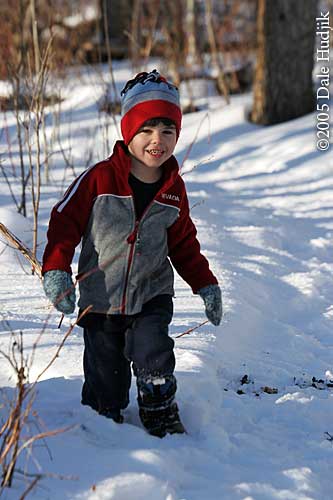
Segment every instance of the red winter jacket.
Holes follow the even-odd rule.
[[[92,304],[92,311],[110,314],[134,314],[140,312],[143,304],[159,294],[174,294],[173,284],[174,278],[169,258],[179,274],[191,287],[194,293],[204,286],[217,283],[206,259],[201,253],[195,227],[190,217],[186,190],[175,158],[171,157],[164,165],[164,184],[140,219],[136,220],[133,196],[128,180],[131,164],[131,160],[123,141],[118,141],[110,158],[84,171],[70,186],[62,199],[52,210],[48,232],[48,240],[43,259],[43,273],[57,269],[71,273],[71,264],[76,246],[82,241],[78,276],[80,293],[79,306],[82,309]]]

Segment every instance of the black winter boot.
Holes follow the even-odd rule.
[[[153,410],[141,407],[139,411],[140,418],[144,426],[151,435],[162,438],[168,433],[171,434],[179,433],[177,434],[187,433],[180,419],[178,407],[176,401],[167,407],[160,409],[153,409]]]
[[[137,376],[139,414],[143,425],[151,435],[157,436],[162,438],[168,433],[185,433],[185,429],[180,420],[178,407],[174,399],[177,387],[176,379],[172,374],[164,376]]]
[[[98,412],[99,414],[111,419],[115,422],[120,424],[123,423],[124,419],[124,418],[119,409],[109,408],[103,408]]]

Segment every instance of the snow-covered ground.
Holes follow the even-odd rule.
[[[310,115],[278,126],[260,127],[246,123],[244,112],[251,102],[251,95],[232,97],[230,107],[219,96],[206,100],[207,109],[184,117],[183,129],[176,153],[181,164],[200,126],[198,136],[182,169],[202,247],[222,285],[225,315],[222,324],[216,328],[208,324],[176,340],[178,389],[177,397],[188,435],[168,436],[161,440],[148,435],[139,423],[134,382],[124,424],[119,426],[80,405],[83,342],[80,328],[75,327],[59,357],[38,383],[34,409],[38,412],[39,431],[70,427],[68,431],[35,444],[30,457],[23,455],[19,466],[31,473],[38,471],[68,477],[64,479],[53,477],[43,479],[29,496],[36,499],[143,500],[328,500],[332,498],[333,418],[333,344],[333,154],[318,152],[315,147],[315,115]],[[26,354],[31,354],[35,340],[44,327],[29,378],[33,381],[53,356],[74,315],[57,328],[60,315],[50,309],[37,277],[29,275],[27,265],[14,252],[0,243],[1,349],[7,352],[12,330],[22,331]],[[40,257],[43,249],[50,210],[74,175],[70,168],[65,169],[59,142],[73,161],[76,175],[83,169],[89,150],[94,161],[101,157],[105,142],[95,103],[104,86],[97,74],[90,73],[83,78],[73,77],[63,92],[60,141],[54,143],[50,184],[43,186],[40,219]],[[177,277],[174,317],[170,333],[174,337],[205,320],[201,299],[193,296],[187,284]],[[0,191],[0,219],[31,246],[31,224],[16,214],[8,186],[1,176]],[[1,114],[1,152],[7,169],[19,168],[13,116]],[[7,361],[0,358],[0,385],[4,388],[3,397],[12,397],[15,381]],[[4,492],[3,499],[16,500],[28,485],[21,476],[17,476],[12,489]],[[121,64],[115,73],[119,89],[132,74]],[[118,136],[112,124],[108,132],[111,145]],[[324,380],[312,387],[312,377]],[[1,414],[3,420],[7,408],[5,404]]]

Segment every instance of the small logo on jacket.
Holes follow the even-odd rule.
[[[176,195],[172,194],[162,193],[162,198],[167,200],[178,201],[179,203],[180,199],[178,195]]]

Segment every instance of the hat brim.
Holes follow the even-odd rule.
[[[177,140],[179,135],[181,127],[182,114],[180,108],[171,102],[157,99],[158,100],[153,100],[142,102],[132,107],[124,116],[121,121],[121,131],[125,143],[127,146],[145,122],[154,118],[167,118],[171,120],[175,123],[177,134]]]

